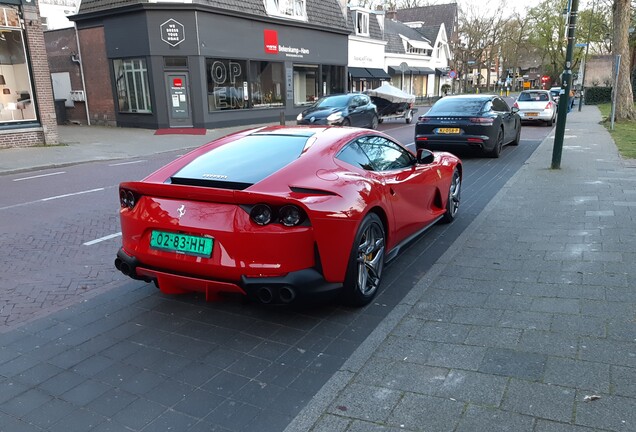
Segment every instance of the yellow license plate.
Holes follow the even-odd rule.
[[[459,134],[460,132],[460,128],[438,128],[438,133],[443,134]]]
[[[535,112],[529,112],[525,114],[528,116],[536,116],[539,114]]]

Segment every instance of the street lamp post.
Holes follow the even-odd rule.
[[[571,66],[574,46],[576,21],[578,12],[578,0],[571,0],[571,6],[569,10],[567,22],[567,44],[565,64],[565,68],[562,75],[562,85],[561,94],[559,100],[558,113],[552,157],[551,169],[560,169],[561,160],[564,136],[568,107],[570,100],[570,91],[572,84],[572,73]]]
[[[578,111],[580,112],[582,108],[583,98],[585,86],[585,77],[587,66],[589,48],[591,36],[592,26],[594,14],[595,4],[596,6],[596,0],[595,0],[592,5],[588,30],[587,41],[585,49],[584,60],[581,81],[581,90],[579,98]]]

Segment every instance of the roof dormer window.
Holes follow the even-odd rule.
[[[268,15],[305,21],[307,20],[306,5],[306,0],[264,0],[265,6]]]
[[[369,14],[366,12],[356,11],[356,35],[369,36]]]

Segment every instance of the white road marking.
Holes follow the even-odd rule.
[[[124,162],[120,163],[110,164],[107,166],[117,166],[133,164],[142,163],[148,161],[146,160],[139,160],[135,161]]]
[[[90,246],[99,243],[103,241],[110,240],[110,239],[118,237],[122,235],[122,232],[119,232],[112,234],[93,240],[83,243],[83,245],[88,246]]]
[[[42,199],[38,201],[48,201],[67,197],[72,196],[101,191],[106,190],[103,188],[97,188],[95,189],[94,189],[83,191],[72,193],[55,196]]]
[[[32,179],[50,176],[62,174],[63,174],[67,173],[63,171],[61,172],[57,172],[46,174],[32,176],[28,177],[13,179],[14,182],[19,181]]]
[[[105,188],[97,188],[94,189],[72,193],[45,198],[33,201],[22,203],[12,205],[3,207],[0,207],[0,210],[5,210],[24,206],[41,202],[45,202],[57,199],[78,195],[84,194],[101,191],[105,191]]]

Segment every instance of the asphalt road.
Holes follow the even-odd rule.
[[[107,385],[124,378],[123,390],[134,402],[109,416],[119,423],[134,430],[144,412],[169,406],[174,414],[168,421],[180,430],[259,431],[281,431],[301,409],[479,213],[503,185],[523,164],[552,128],[524,126],[519,147],[505,147],[499,160],[464,154],[464,179],[459,218],[451,225],[437,225],[411,244],[385,271],[382,289],[374,303],[363,309],[350,309],[331,302],[310,309],[270,308],[236,299],[210,304],[196,294],[173,297],[163,295],[152,285],[127,279],[113,268],[114,255],[120,243],[117,186],[120,181],[140,179],[178,155],[176,151],[147,158],[93,163],[0,177],[0,233],[7,270],[0,281],[0,301],[7,305],[0,316],[0,333],[9,331],[26,344],[40,344],[54,353],[56,347],[76,347],[76,361],[51,361],[57,367],[66,367],[76,373],[78,366],[90,361],[91,379]],[[400,121],[387,121],[379,128],[405,143],[412,143],[414,126]],[[56,343],[47,342],[52,334]]]

